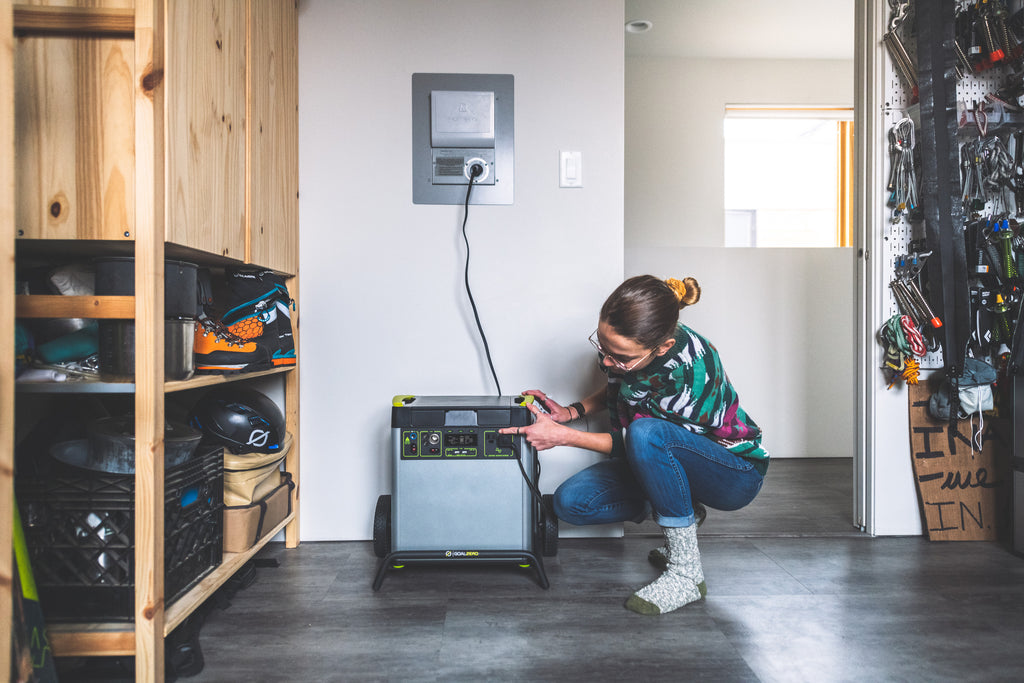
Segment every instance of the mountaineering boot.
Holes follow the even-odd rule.
[[[658,579],[633,593],[625,602],[626,608],[643,615],[654,615],[667,613],[702,598],[707,590],[702,590],[704,579],[697,542],[696,523],[686,527],[663,527],[669,559],[667,567]]]
[[[197,321],[194,343],[196,372],[211,374],[222,373],[227,374],[246,371],[270,369],[272,365],[269,352],[254,342],[242,339],[233,334],[222,324],[202,314]]]
[[[651,550],[648,555],[648,561],[659,570],[664,571],[667,567],[669,559],[667,545]],[[707,510],[705,506],[698,502],[694,501],[693,506],[696,523],[698,528],[702,525],[707,516]],[[706,589],[702,589],[702,596],[706,594]]]
[[[293,302],[285,285],[285,278],[269,270],[252,268],[225,269],[227,297],[226,311],[220,320],[233,334],[242,339],[254,341],[269,353],[273,366],[289,366],[297,364],[291,322],[291,313]]]

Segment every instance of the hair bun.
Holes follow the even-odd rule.
[[[699,301],[701,292],[700,287],[696,280],[692,277],[687,277],[682,280],[671,278],[664,281],[674,293],[679,301],[679,308],[691,305]]]

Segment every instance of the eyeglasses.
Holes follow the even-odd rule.
[[[602,358],[606,357],[619,369],[625,372],[629,372],[654,353],[653,349],[643,356],[627,365],[605,350],[600,343],[597,336],[597,329],[587,338]]]

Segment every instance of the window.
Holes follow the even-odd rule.
[[[852,109],[844,107],[780,107],[731,105],[726,108],[724,124],[725,154],[725,246],[750,247],[819,247],[852,246]]]

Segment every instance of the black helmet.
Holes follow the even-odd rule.
[[[285,435],[285,420],[282,411],[265,395],[252,389],[231,388],[215,390],[205,395],[196,405],[191,413],[189,422],[192,427],[200,430],[211,440],[221,444],[234,453],[273,453],[281,451]]]

